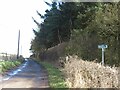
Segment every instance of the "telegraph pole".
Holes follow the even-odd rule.
[[[19,29],[18,38],[18,45],[17,56],[17,60],[19,57],[19,50],[20,38],[20,31]]]
[[[21,51],[20,55],[22,55],[22,44],[21,47]]]

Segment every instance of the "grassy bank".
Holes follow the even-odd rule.
[[[7,71],[21,64],[23,62],[20,60],[16,60],[12,61],[0,61],[0,73],[2,74]]]
[[[38,62],[41,64],[45,67],[48,73],[48,76],[50,88],[67,88],[67,87],[63,78],[62,74],[59,69],[56,68],[51,64],[47,62]]]

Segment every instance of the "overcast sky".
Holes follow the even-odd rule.
[[[29,52],[30,47],[30,43],[32,39],[34,36],[32,29],[33,28],[37,28],[37,27],[33,21],[32,18],[33,17],[39,21],[40,22],[41,22],[40,18],[37,14],[36,11],[37,9],[40,13],[44,14],[44,11],[50,7],[46,5],[43,0],[0,0],[0,53],[4,52],[7,53],[11,54],[15,54],[17,53],[17,49],[18,33],[19,29],[21,33],[20,46],[20,54],[21,54],[26,57],[30,55],[30,50]],[[50,0],[46,0],[49,1],[50,3]]]

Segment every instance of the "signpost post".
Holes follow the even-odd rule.
[[[109,47],[105,44],[101,44],[103,45],[97,45],[99,46],[97,47],[102,49],[102,65],[104,65],[104,54],[105,48],[107,48]]]

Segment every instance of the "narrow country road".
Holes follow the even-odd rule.
[[[5,76],[2,77],[2,88],[47,88],[49,87],[48,83],[48,79],[47,74],[44,68],[32,60],[27,60],[24,64],[19,67],[19,69],[14,70],[14,71],[13,73],[9,72],[7,77]],[[17,71],[19,72],[16,72]]]

